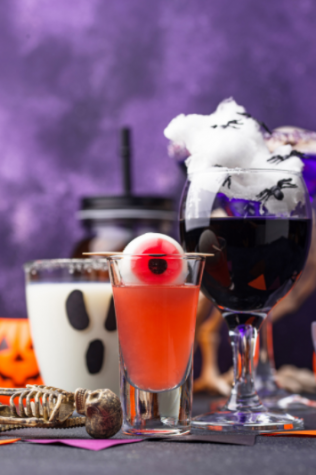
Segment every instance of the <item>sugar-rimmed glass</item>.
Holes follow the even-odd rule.
[[[258,331],[269,310],[290,291],[303,269],[309,251],[311,228],[311,208],[305,184],[300,173],[282,169],[244,170],[218,167],[189,175],[182,199],[180,215],[180,229],[182,242],[187,251],[206,252],[214,253],[214,257],[207,258],[201,288],[205,295],[217,305],[228,324],[234,359],[234,383],[231,396],[223,410],[214,413],[196,417],[192,422],[194,427],[227,431],[249,431],[266,432],[276,430],[302,428],[303,421],[288,415],[269,412],[262,404],[254,389],[253,372],[253,354]]]
[[[27,308],[34,347],[41,374],[46,385],[58,387],[74,392],[79,387],[91,389],[109,388],[119,396],[119,354],[116,324],[111,285],[109,278],[108,263],[106,259],[83,259],[51,259],[28,262],[24,266],[25,275]]]
[[[123,433],[149,436],[186,434],[190,431],[192,400],[192,355],[194,339],[197,304],[204,265],[204,258],[200,256],[148,255],[123,255],[108,257],[117,320],[120,350],[121,403],[123,407]]]

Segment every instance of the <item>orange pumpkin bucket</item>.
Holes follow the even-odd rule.
[[[28,319],[0,318],[0,387],[24,387],[28,384],[44,384],[40,376],[39,370],[33,347]],[[8,404],[9,398],[2,395],[0,402]]]

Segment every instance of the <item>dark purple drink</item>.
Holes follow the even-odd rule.
[[[223,218],[210,218],[208,227],[204,220],[196,219],[180,223],[181,242],[187,252],[195,252],[214,253],[214,257],[207,258],[202,284],[202,289],[205,295],[212,300],[223,310],[245,312],[251,311],[260,313],[268,310],[290,290],[302,271],[306,260],[309,247],[311,224],[311,219],[250,218],[227,217]],[[256,322],[246,322],[256,326]],[[244,318],[248,318],[247,313]]]

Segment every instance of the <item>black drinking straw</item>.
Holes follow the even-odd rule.
[[[121,130],[121,153],[123,170],[123,180],[124,192],[126,195],[130,195],[132,190],[131,175],[131,130],[127,127],[123,127]]]

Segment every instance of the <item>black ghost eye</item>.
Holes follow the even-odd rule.
[[[105,349],[102,341],[98,339],[91,341],[88,348],[88,349],[86,353],[86,362],[88,370],[90,374],[94,374],[99,373],[101,369],[103,364]]]
[[[112,296],[110,303],[108,311],[105,322],[105,329],[110,332],[114,331],[117,329],[116,320],[115,310],[113,297]]]
[[[69,322],[73,328],[80,331],[86,329],[89,325],[89,317],[85,307],[84,298],[82,291],[78,290],[73,290],[69,295],[66,301],[66,311]]]
[[[5,338],[4,337],[1,341],[0,346],[0,351],[5,350],[9,348],[9,346]]]

